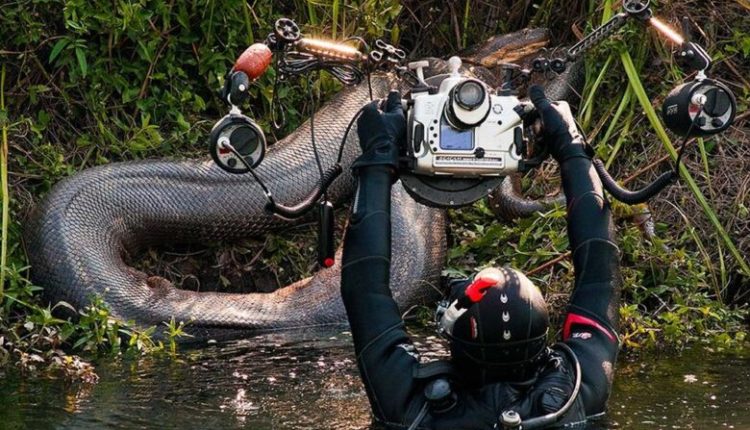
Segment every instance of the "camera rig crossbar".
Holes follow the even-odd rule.
[[[289,18],[282,18],[276,21],[273,32],[269,34],[264,42],[276,56],[277,60],[276,66],[279,79],[284,80],[289,77],[302,75],[319,70],[326,70],[345,85],[355,85],[361,83],[368,74],[376,70],[393,70],[404,73],[407,69],[401,66],[406,57],[406,52],[378,38],[371,48],[362,37],[351,37],[339,42],[333,42],[321,39],[303,37],[297,24]],[[353,47],[352,42],[360,45]]]
[[[623,12],[616,14],[601,26],[595,29],[577,43],[565,51],[564,56],[551,58],[540,57],[532,62],[532,72],[543,73],[551,71],[557,73],[563,73],[569,64],[581,58],[594,47],[611,37],[632,19],[650,25],[679,46],[678,58],[687,69],[704,72],[711,67],[711,59],[705,49],[698,44],[690,40],[690,30],[687,18],[683,20],[683,36],[676,32],[654,15],[650,5],[650,0],[624,0],[623,5]]]
[[[410,194],[423,203],[440,207],[454,207],[469,204],[486,195],[500,183],[502,177],[515,171],[524,171],[541,163],[539,156],[527,158],[525,130],[533,118],[533,110],[516,98],[512,89],[512,76],[520,67],[508,64],[505,81],[500,89],[490,89],[483,81],[463,77],[460,72],[460,60],[453,61],[451,74],[426,80],[422,70],[429,65],[419,61],[405,66],[406,52],[379,39],[371,47],[362,37],[353,37],[337,42],[303,36],[298,25],[289,18],[281,18],[275,22],[274,29],[262,43],[253,44],[242,53],[227,77],[221,97],[231,105],[231,111],[215,125],[210,135],[210,150],[215,162],[222,168],[233,173],[251,173],[266,194],[268,211],[281,217],[296,218],[308,213],[319,201],[320,215],[319,263],[326,268],[333,264],[332,207],[325,199],[326,190],[342,172],[341,159],[348,134],[359,113],[352,119],[343,136],[337,162],[324,171],[318,158],[314,135],[311,139],[321,178],[304,200],[293,206],[285,206],[276,202],[254,170],[264,157],[266,142],[262,129],[251,119],[243,115],[239,107],[249,96],[251,82],[263,75],[273,61],[275,72],[272,110],[275,126],[279,82],[323,70],[348,86],[370,81],[371,73],[382,70],[392,72],[412,87],[407,100],[409,131],[406,147],[401,149],[402,157],[400,176]],[[549,59],[541,55],[532,62],[531,70],[521,70],[521,77],[528,78],[532,73],[559,74],[594,47],[614,34],[632,19],[651,25],[679,46],[678,59],[687,69],[698,72],[695,80],[678,86],[665,99],[662,111],[666,127],[685,137],[673,170],[665,173],[642,190],[630,191],[623,188],[611,177],[600,160],[594,160],[594,165],[606,189],[618,200],[631,204],[645,202],[679,178],[679,164],[689,137],[714,135],[728,129],[733,122],[736,111],[736,98],[725,84],[707,78],[706,72],[711,66],[711,58],[700,45],[691,41],[687,21],[683,22],[683,37],[653,15],[649,0],[624,0],[622,11],[560,55]],[[495,125],[484,123],[490,117]]]

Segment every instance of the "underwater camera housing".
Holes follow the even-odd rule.
[[[481,80],[464,76],[460,73],[461,61],[458,57],[452,57],[448,62],[451,72],[438,83],[426,82],[423,77],[423,68],[429,66],[427,62],[411,63],[410,68],[415,69],[422,84],[412,89],[408,103],[408,129],[405,147],[401,148],[402,158],[401,178],[408,192],[420,202],[443,207],[455,207],[469,204],[487,195],[488,191],[498,186],[505,176],[525,170],[532,165],[525,160],[527,145],[524,130],[524,107],[516,96],[507,91],[497,95]]]

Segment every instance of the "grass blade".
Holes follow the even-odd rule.
[[[332,7],[332,39],[336,41],[338,20],[340,9],[340,0],[333,0]],[[343,26],[342,29],[343,32]]]
[[[317,15],[315,11],[315,5],[313,1],[311,0],[307,0],[307,6],[309,22],[312,26],[316,26],[318,23]]]
[[[468,32],[469,21],[470,11],[470,0],[466,0],[464,12],[463,23],[463,32],[461,44],[461,49],[466,48]]]
[[[632,97],[632,88],[629,84],[625,92],[615,113],[611,120],[610,124],[605,134],[601,140],[604,143],[608,142],[612,134],[616,128],[620,118],[625,111],[626,108],[629,107]],[[629,114],[633,114],[633,109],[630,109]]]
[[[8,148],[7,119],[2,121],[2,146],[0,149],[0,186],[2,193],[2,216],[1,227],[2,235],[0,247],[0,302],[4,294],[4,288],[7,260],[8,230],[9,220],[9,198],[8,175]],[[0,110],[5,111],[5,92],[4,94],[6,71],[6,66],[4,62],[0,71]]]
[[[703,138],[698,138],[697,142],[705,174],[707,183],[708,184],[708,188],[712,193],[711,197],[714,198],[712,183],[710,173],[709,167],[708,156],[707,151],[705,146],[705,142]]]
[[[589,95],[581,110],[581,114],[583,118],[582,124],[584,130],[588,130],[591,121],[591,117],[593,113],[594,99],[599,88],[608,70],[613,57],[614,56],[610,55],[601,69],[589,92]]]
[[[619,152],[630,130],[634,114],[633,110],[631,110],[626,119],[620,135],[617,140],[608,159],[605,164],[605,167],[609,168]]]
[[[248,46],[254,43],[254,39],[253,30],[250,14],[250,5],[243,2],[242,7],[244,16],[244,20],[246,28],[247,38],[247,42]]]

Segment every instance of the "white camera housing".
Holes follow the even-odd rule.
[[[449,175],[457,177],[504,176],[519,171],[523,154],[523,121],[516,109],[521,103],[514,95],[495,95],[479,80],[465,77],[460,74],[461,60],[453,56],[448,62],[452,73],[441,82],[438,92],[431,95],[428,90],[412,91],[407,144],[407,155],[410,159],[413,172],[422,175]],[[469,106],[461,102],[460,89],[467,86],[468,99],[472,102]],[[477,84],[483,89],[483,96],[479,96]]]

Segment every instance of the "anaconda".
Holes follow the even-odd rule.
[[[33,283],[44,287],[44,295],[52,302],[65,301],[79,309],[87,305],[95,295],[101,297],[115,317],[144,328],[172,320],[189,322],[189,331],[199,339],[223,335],[236,335],[250,332],[345,323],[346,319],[339,293],[340,266],[336,265],[272,293],[237,294],[180,290],[163,278],[152,277],[127,265],[124,258],[154,244],[227,241],[266,234],[291,224],[264,212],[265,197],[250,175],[231,175],[205,160],[170,161],[149,160],[108,164],[85,170],[58,183],[37,208],[25,231]],[[444,211],[416,204],[398,184],[393,191],[393,260],[391,280],[394,296],[402,309],[433,299],[446,252]],[[257,170],[278,202],[298,202],[320,177],[310,142],[310,121],[273,146]],[[367,84],[344,89],[315,114],[316,141],[324,169],[334,162],[344,130],[359,108],[369,100]],[[546,44],[547,37],[544,31],[523,31],[488,40],[472,57],[474,64],[484,64],[476,55],[490,57],[494,65],[504,56],[514,60]],[[345,173],[329,188],[328,197],[338,205],[352,196],[354,181],[348,168],[359,152],[354,129],[345,148],[342,163]],[[373,97],[382,98],[396,83],[391,75],[375,75],[372,80]],[[569,76],[562,76],[547,89],[554,97],[565,97],[569,88]]]

